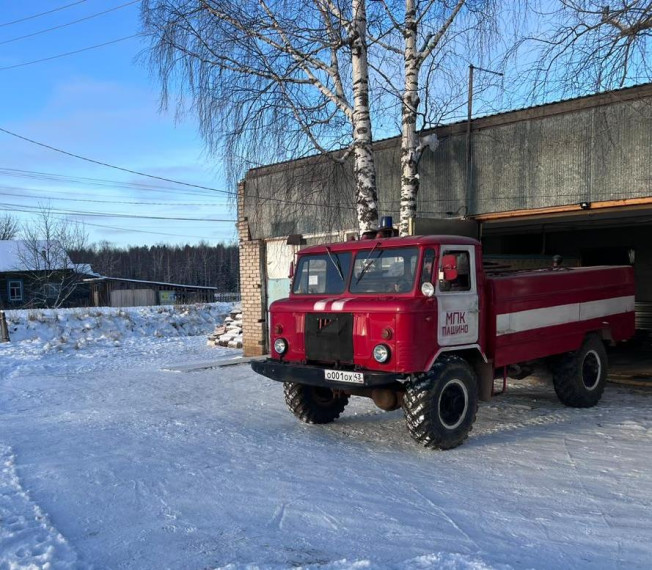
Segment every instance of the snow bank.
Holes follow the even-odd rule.
[[[78,350],[87,345],[110,345],[119,346],[125,338],[152,337],[173,337],[207,335],[226,317],[233,308],[233,303],[196,304],[195,305],[118,308],[86,308],[6,311],[11,343],[28,343],[30,348],[44,351],[59,350]]]

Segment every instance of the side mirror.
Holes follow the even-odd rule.
[[[290,264],[288,277],[291,279],[294,277],[294,261],[291,261]]]

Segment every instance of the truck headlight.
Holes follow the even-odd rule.
[[[389,347],[383,344],[379,344],[374,347],[373,352],[373,356],[376,361],[380,363],[384,363],[388,361],[390,356],[390,352]]]
[[[274,342],[274,348],[275,352],[281,355],[285,353],[287,349],[287,342],[285,339],[281,338],[277,338]]]

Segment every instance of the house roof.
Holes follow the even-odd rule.
[[[174,288],[196,289],[218,291],[218,287],[203,286],[184,284],[178,284],[166,282],[152,281],[115,277],[102,276],[95,278],[87,278],[82,281],[89,283],[114,282],[123,282],[128,283],[149,285],[164,286]]]
[[[30,263],[30,258],[34,255],[32,244],[29,245],[25,240],[0,240],[0,272],[9,272],[32,271],[40,269],[36,264]],[[47,269],[73,269],[73,264],[69,257],[65,254],[62,256],[54,256],[55,266]],[[48,245],[54,243],[42,240],[35,243],[40,251],[48,249]]]

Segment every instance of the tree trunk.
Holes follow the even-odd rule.
[[[366,231],[378,229],[378,209],[376,185],[376,172],[372,144],[372,132],[369,107],[369,81],[367,57],[366,28],[366,0],[353,0],[352,77],[353,81],[354,101],[353,123],[354,167],[356,183],[356,198],[359,229],[361,233]]]
[[[420,102],[418,92],[419,55],[417,51],[417,28],[415,0],[406,0],[404,69],[405,73],[405,87],[402,102],[401,178],[401,195],[399,232],[401,236],[408,235],[409,221],[416,216],[416,200],[419,188],[418,159],[417,111]]]

